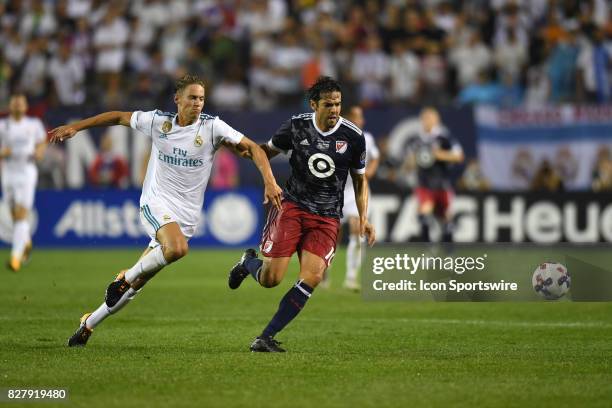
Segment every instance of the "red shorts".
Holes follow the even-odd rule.
[[[454,193],[450,190],[434,190],[422,187],[416,187],[415,192],[419,205],[428,202],[433,202],[435,215],[440,216],[446,216],[451,201]]]
[[[274,258],[289,257],[296,251],[300,254],[303,249],[322,258],[328,267],[335,253],[339,227],[339,220],[331,217],[319,216],[301,208],[291,201],[283,200],[281,210],[271,206],[264,229],[260,249],[264,256]]]

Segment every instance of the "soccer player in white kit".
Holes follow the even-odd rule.
[[[46,131],[40,119],[26,116],[28,105],[25,95],[16,93],[11,96],[9,102],[9,117],[0,121],[0,158],[2,162],[2,187],[3,199],[9,203],[13,224],[13,234],[11,256],[7,264],[8,268],[17,272],[28,258],[32,247],[30,226],[28,219],[29,214],[33,207],[38,174],[35,162],[42,159],[46,145]]]
[[[341,219],[341,223],[348,223],[349,233],[349,239],[346,256],[346,273],[343,287],[350,290],[359,290],[358,274],[360,269],[363,257],[362,253],[363,243],[359,233],[359,215],[356,204],[352,180],[349,172],[349,177],[345,185],[344,196],[343,218]],[[368,132],[363,131],[366,147],[366,161],[365,178],[369,181],[373,176],[378,168],[380,153],[377,147],[373,136]],[[363,130],[365,122],[362,108],[358,104],[350,107],[344,115],[349,120]]]
[[[148,247],[136,264],[126,271],[121,271],[115,280],[107,288],[104,302],[92,313],[85,314],[81,319],[80,326],[68,342],[69,346],[85,346],[94,328],[107,317],[123,308],[153,276],[166,265],[185,256],[188,250],[187,240],[195,233],[202,209],[205,188],[209,178],[215,152],[221,145],[227,145],[242,156],[252,159],[263,177],[265,188],[265,203],[270,202],[280,208],[281,188],[277,185],[265,153],[257,144],[218,118],[202,113],[205,93],[204,83],[196,76],[188,75],[177,81],[174,100],[177,106],[178,114],[157,111],[108,112],[71,124],[59,127],[51,131],[53,142],[63,141],[75,135],[78,131],[97,126],[124,125],[140,131],[152,138],[152,149],[140,201],[141,220],[151,239]]]

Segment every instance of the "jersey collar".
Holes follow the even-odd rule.
[[[333,133],[340,127],[343,120],[343,119],[344,118],[340,117],[339,118],[336,125],[332,128],[326,132],[324,132],[318,128],[317,124],[316,123],[315,113],[313,111],[312,120],[315,130],[316,128],[317,132],[323,136],[327,136]]]
[[[174,129],[176,125],[176,128],[188,128],[195,125],[199,123],[201,119],[201,117],[198,117],[192,124],[185,126],[180,126],[178,122],[178,113],[173,117],[172,122],[172,128]]]

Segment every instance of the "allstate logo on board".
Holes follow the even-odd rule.
[[[228,244],[239,244],[244,241],[249,239],[254,233],[257,226],[258,217],[257,212],[250,200],[245,196],[233,193],[228,193],[222,195],[215,199],[206,212],[206,219],[210,233],[217,239],[223,243]]]

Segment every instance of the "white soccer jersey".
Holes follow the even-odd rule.
[[[344,196],[343,219],[349,216],[358,216],[358,211],[356,205],[355,196],[352,178],[350,172],[345,185]],[[377,159],[380,157],[380,152],[371,133],[363,131],[366,148],[366,166],[369,161]]]
[[[204,198],[204,193],[210,174],[215,152],[223,141],[238,145],[243,135],[218,118],[203,113],[191,126],[179,127],[176,114],[156,110],[147,112],[137,111],[132,114],[130,124],[132,128],[140,131],[152,139],[152,148],[140,201],[141,207],[149,204],[162,202],[177,220],[186,225],[197,225],[199,220]]]
[[[32,117],[24,117],[18,121],[10,117],[0,120],[0,146],[3,148],[8,147],[12,151],[9,158],[2,160],[2,172],[5,178],[9,175],[13,178],[31,178],[32,174],[37,175],[37,170],[33,160],[37,144],[46,141],[46,131],[40,119]]]

